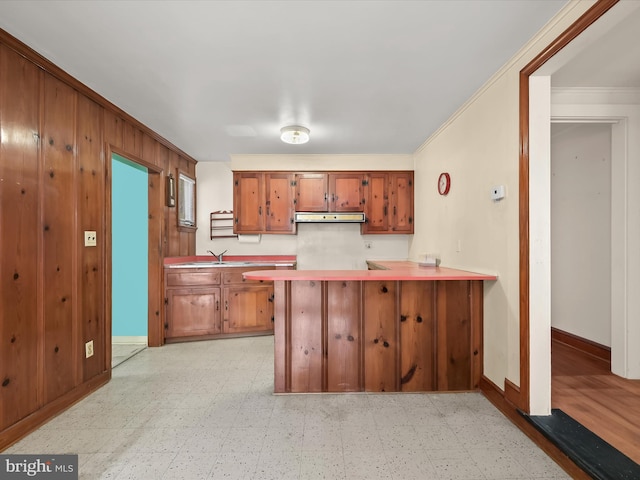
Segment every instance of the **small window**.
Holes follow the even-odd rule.
[[[195,199],[195,180],[180,172],[178,175],[178,226],[189,227],[196,227]]]

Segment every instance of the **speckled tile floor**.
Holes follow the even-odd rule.
[[[273,336],[184,343],[144,350],[113,370],[112,381],[2,453],[78,453],[80,479],[190,479],[303,479],[487,480],[570,479],[561,469],[480,394],[409,394],[273,395]]]
[[[147,348],[146,345],[142,344],[114,343],[112,346],[112,368],[116,367],[127,360],[131,358],[138,353]]]

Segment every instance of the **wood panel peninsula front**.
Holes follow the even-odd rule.
[[[368,262],[370,270],[332,270],[250,271],[243,274],[246,279],[274,281],[275,298],[274,352],[276,393],[343,392],[460,391],[477,389],[482,371],[482,340],[483,282],[498,277],[441,267],[423,267],[408,261]]]

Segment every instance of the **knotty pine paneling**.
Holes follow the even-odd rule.
[[[436,390],[436,382],[435,367],[436,363],[434,282],[408,281],[402,281],[400,297],[400,375],[401,391],[429,391]]]
[[[167,237],[168,243],[165,253],[168,256],[181,256],[180,243],[180,233],[177,223],[177,206],[168,208],[168,214],[166,218],[168,233]],[[178,179],[178,173],[179,157],[176,152],[170,151],[169,154],[169,161],[167,174],[171,173],[173,174],[177,185]]]
[[[77,161],[78,167],[76,187],[78,191],[77,214],[79,224],[77,234],[79,267],[78,298],[81,342],[76,346],[79,356],[82,360],[82,380],[86,381],[106,370],[105,357],[106,340],[105,336],[104,299],[105,287],[105,272],[104,257],[106,236],[104,227],[105,221],[105,170],[102,157],[103,143],[102,139],[103,121],[102,107],[86,97],[79,95],[77,109]],[[84,247],[84,231],[96,231],[97,239],[97,247]],[[94,353],[93,357],[85,358],[84,344],[89,341],[93,341]]]
[[[19,42],[4,31],[0,32],[0,203],[0,451],[110,377],[110,344],[110,249],[110,158],[106,157],[111,147],[125,156],[129,154],[159,167],[149,180],[150,217],[149,231],[155,242],[150,248],[150,279],[155,265],[160,273],[163,258],[180,253],[180,236],[175,223],[175,210],[164,207],[164,176],[182,166],[183,170],[195,175],[195,161],[155,133]],[[158,280],[154,286],[150,281],[150,317],[149,342],[161,344],[160,324],[163,316],[162,281]],[[83,247],[84,230],[97,231],[98,247]],[[92,339],[94,343],[94,357],[84,359],[84,342]],[[192,232],[184,249],[191,254],[195,252],[195,236]],[[167,218],[173,218],[173,225],[168,225]]]
[[[290,373],[290,392],[322,392],[324,375],[323,362],[323,339],[322,330],[324,311],[322,288],[322,281],[296,281],[291,284],[291,317],[290,348],[290,362],[288,366]]]
[[[41,362],[39,347],[41,327],[38,309],[39,240],[40,236],[38,166],[39,97],[41,76],[40,71],[32,64],[0,44],[0,180],[0,246],[2,250],[0,257],[0,431],[4,429],[36,410],[42,403],[38,382],[41,375],[38,366]]]
[[[78,383],[76,379],[78,350],[76,341],[78,336],[74,306],[76,267],[75,251],[78,247],[78,238],[74,212],[76,208],[76,190],[72,186],[76,183],[75,172],[75,116],[77,96],[73,88],[50,76],[45,76],[43,114],[43,181],[46,200],[43,206],[44,232],[43,238],[44,300],[44,398],[46,404],[69,391]]]
[[[437,329],[438,335],[437,356],[437,378],[438,390],[463,390],[472,388],[471,323],[471,312],[468,302],[460,302],[459,298],[469,298],[470,292],[470,281],[438,281],[436,286],[437,290]]]
[[[398,364],[398,315],[396,307],[397,295],[397,281],[365,281],[364,286],[364,335],[365,391],[399,391]]]
[[[104,142],[119,149],[124,149],[124,122],[121,118],[111,111],[107,109],[104,109]],[[110,163],[108,163],[109,169],[110,171]]]
[[[341,281],[337,282],[327,282],[328,295],[327,316],[327,387],[326,391],[362,391],[362,353],[360,348],[362,336],[361,282],[349,281]]]
[[[139,158],[143,157],[142,156],[142,132],[130,123],[128,122],[124,122],[123,129],[123,147],[125,151]]]

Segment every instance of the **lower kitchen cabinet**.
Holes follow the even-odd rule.
[[[248,333],[273,333],[273,282],[266,282],[247,280],[242,277],[243,272],[253,270],[271,269],[274,267],[262,268],[252,268],[235,268],[223,273],[222,278],[224,303],[223,322],[223,333],[233,334]]]
[[[234,286],[224,288],[224,312],[223,333],[273,332],[273,286]]]
[[[166,338],[172,338],[220,334],[222,332],[220,308],[220,288],[176,288],[167,290],[166,333]]]
[[[273,282],[246,280],[241,276],[245,271],[270,270],[278,267],[272,266],[244,266],[235,267],[165,268],[165,342],[170,342],[230,336],[272,334],[274,317]]]

